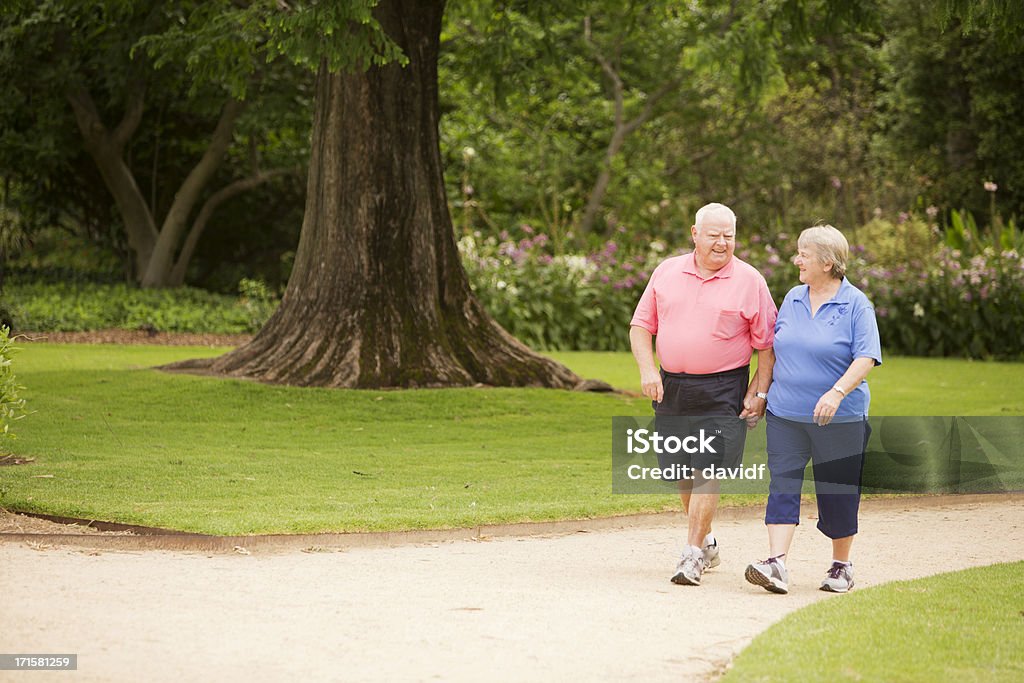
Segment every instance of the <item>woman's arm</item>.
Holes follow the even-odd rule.
[[[815,407],[813,417],[814,422],[821,426],[827,425],[835,415],[843,399],[851,392],[857,388],[876,364],[875,359],[868,357],[861,357],[854,360],[847,370],[831,389],[820,397]]]

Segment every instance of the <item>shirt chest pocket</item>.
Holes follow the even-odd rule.
[[[748,327],[748,323],[743,317],[741,311],[727,310],[723,310],[718,313],[713,333],[713,336],[720,339],[731,339],[745,332]]]

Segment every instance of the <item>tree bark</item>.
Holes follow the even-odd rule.
[[[141,286],[146,287],[161,287],[169,284],[175,254],[187,224],[188,217],[199,198],[200,194],[221,163],[233,137],[235,122],[244,108],[244,103],[231,98],[224,106],[210,142],[201,158],[189,173],[177,192],[160,229],[159,234],[141,278]]]
[[[106,128],[90,95],[83,87],[67,92],[67,98],[70,103],[87,151],[93,159],[114,199],[125,225],[129,246],[135,255],[135,276],[141,276],[148,264],[158,237],[157,229],[152,215],[130,169],[125,162],[123,156],[124,147],[137,128],[141,120],[144,102],[142,88],[138,85],[131,95],[123,119],[113,132]]]
[[[374,15],[407,56],[410,64],[377,66],[361,73],[330,74],[323,63],[318,76],[305,216],[293,271],[280,307],[250,343],[222,357],[172,364],[169,369],[206,372],[293,385],[360,388],[489,385],[573,388],[580,379],[564,367],[531,351],[498,326],[473,296],[457,250],[444,189],[438,135],[437,65],[444,0],[383,0]]]

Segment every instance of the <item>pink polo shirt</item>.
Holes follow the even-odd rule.
[[[777,310],[764,278],[756,269],[736,257],[705,281],[697,272],[692,253],[666,259],[655,270],[638,304],[630,324],[644,328],[656,336],[656,349],[661,366],[667,371],[691,374],[708,374],[731,370],[749,363],[753,350],[772,347]]]

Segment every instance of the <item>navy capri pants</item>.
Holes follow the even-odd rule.
[[[767,412],[767,444],[768,468],[771,477],[765,519],[765,524],[799,524],[800,497],[807,460],[812,462],[818,511],[818,529],[829,538],[836,539],[854,535],[858,530],[858,516],[864,455],[871,429],[865,417],[837,418],[825,426],[782,418]]]

